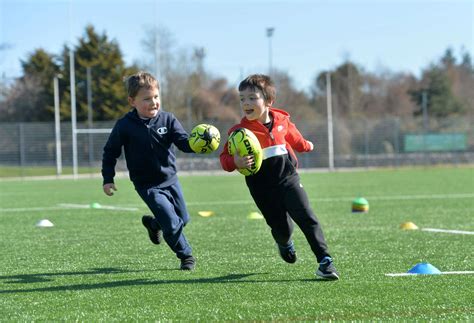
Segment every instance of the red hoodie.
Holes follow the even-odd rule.
[[[240,123],[229,129],[228,136],[237,128],[246,128],[252,131],[258,139],[263,150],[263,161],[259,172],[252,176],[246,176],[247,185],[256,186],[266,186],[277,185],[289,180],[296,176],[297,159],[293,150],[300,152],[307,152],[311,150],[311,145],[303,137],[297,128],[290,120],[290,115],[285,111],[273,108],[270,108],[269,112],[273,118],[273,126],[271,130],[255,119],[251,121],[244,117]],[[228,153],[228,143],[226,142],[223,150],[220,156],[220,161],[223,169],[230,172],[236,169],[236,167],[233,156]]]

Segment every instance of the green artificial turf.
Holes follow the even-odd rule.
[[[16,166],[0,166],[0,179],[3,178],[25,177],[32,176],[57,176],[57,171],[56,167],[46,166],[32,166],[28,167]],[[79,167],[77,171],[80,174],[100,173],[100,167]],[[61,171],[61,175],[73,175],[73,167],[63,167]]]
[[[188,321],[231,320],[286,321],[345,320],[349,321],[432,320],[469,321],[474,319],[473,293],[474,275],[420,275],[405,277],[387,277],[385,273],[404,273],[419,262],[428,262],[442,271],[473,271],[474,235],[400,230],[400,223],[411,221],[421,228],[474,231],[474,168],[412,169],[300,174],[314,210],[320,220],[341,279],[332,283],[315,278],[316,262],[299,228],[295,228],[294,238],[299,258],[293,266],[281,260],[264,220],[252,220],[247,217],[250,212],[258,212],[240,175],[180,176],[192,220],[184,230],[197,258],[197,268],[191,272],[178,271],[179,261],[165,244],[152,245],[141,223],[141,216],[149,212],[127,179],[117,179],[118,190],[112,198],[103,194],[100,179],[29,181],[0,181],[0,244],[2,252],[0,259],[0,321]],[[351,201],[357,197],[366,197],[370,206],[369,213],[351,213]],[[38,228],[34,225],[41,219],[48,219],[55,224],[53,228]],[[213,217],[200,217],[198,211],[214,211]],[[92,203],[99,203],[103,208],[91,208]]]

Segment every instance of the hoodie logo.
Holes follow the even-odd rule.
[[[163,135],[167,133],[168,131],[169,130],[165,127],[161,127],[156,130],[156,131],[158,134]]]
[[[277,131],[280,132],[284,129],[283,125],[278,125],[277,127]]]

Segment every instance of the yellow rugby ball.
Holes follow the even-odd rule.
[[[262,163],[263,157],[263,152],[259,142],[257,138],[253,132],[245,128],[238,128],[230,134],[228,141],[228,151],[230,155],[234,155],[238,151],[240,156],[253,155],[254,159],[254,163],[251,167],[247,168],[237,169],[242,175],[248,176],[256,174],[260,169]]]
[[[215,126],[207,124],[200,124],[195,126],[191,132],[188,140],[191,148],[194,152],[202,154],[207,154],[212,152],[218,149],[220,142],[220,132]]]

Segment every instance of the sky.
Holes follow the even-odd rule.
[[[289,73],[296,88],[307,90],[320,72],[334,69],[348,59],[362,67],[367,72],[389,71],[394,73],[405,72],[419,76],[424,68],[438,61],[448,47],[452,48],[456,57],[460,58],[462,52],[467,52],[474,58],[474,0],[278,0],[186,0],[0,0],[0,78],[9,80],[22,75],[21,60],[26,60],[34,50],[41,48],[52,54],[60,54],[65,44],[77,45],[79,38],[84,36],[86,25],[91,24],[98,31],[117,41],[127,64],[150,59],[150,54],[145,51],[142,44],[150,27],[164,28],[172,35],[175,49],[191,51],[195,48],[205,48],[204,68],[215,76],[226,78],[231,85],[237,85],[242,78],[253,73],[268,73],[270,67]],[[273,36],[267,37],[267,28],[274,28]]]

